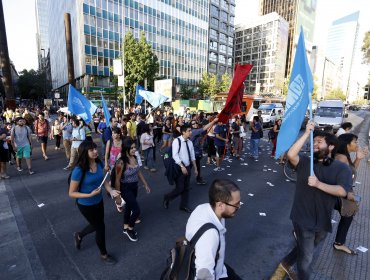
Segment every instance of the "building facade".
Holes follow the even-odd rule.
[[[252,22],[236,26],[235,35],[235,62],[243,64],[253,64],[253,67],[245,82],[245,93],[270,93],[274,95],[281,95],[284,82],[285,69],[287,52],[288,34],[289,25],[287,21],[276,13],[272,13],[253,20]]]
[[[36,24],[36,31],[37,29],[36,37],[37,49],[38,63],[39,69],[43,69],[48,62],[46,62],[49,51],[49,41],[48,30],[49,26],[48,9],[48,0],[36,0],[35,4]]]
[[[174,1],[162,0],[79,0],[73,1],[62,0],[58,1],[49,1],[48,9],[50,22],[49,27],[50,57],[51,70],[53,82],[53,88],[65,87],[67,80],[67,64],[63,17],[65,13],[71,13],[71,19],[75,77],[77,88],[90,88],[97,87],[103,90],[111,86],[110,79],[114,59],[121,56],[122,43],[126,33],[131,32],[137,40],[143,30],[148,42],[152,47],[159,60],[160,68],[158,75],[167,78],[175,78],[178,84],[186,83],[195,86],[200,79],[203,72],[207,71],[209,18],[210,0],[178,0]]]
[[[359,11],[336,20],[332,24],[329,30],[327,42],[326,55],[331,61],[339,67],[343,75],[341,80],[342,82],[340,87],[346,95],[348,100],[353,90],[353,95],[357,95],[358,89],[356,82],[352,84],[353,77],[351,76],[355,55],[355,50],[357,46],[359,25]]]
[[[306,48],[309,58],[312,47],[316,13],[316,0],[260,0],[260,14],[264,15],[275,12],[282,16],[289,24],[288,43],[285,76],[289,78],[294,59],[296,44],[297,46],[301,25],[304,31]]]
[[[208,62],[208,72],[215,74],[220,77],[225,73],[232,75],[233,69],[233,50],[234,30],[235,8],[235,0],[210,0],[209,29],[209,39]]]

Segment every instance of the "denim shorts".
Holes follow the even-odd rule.
[[[163,141],[167,141],[171,140],[171,135],[167,134],[163,134]]]

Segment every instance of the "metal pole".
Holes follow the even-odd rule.
[[[147,89],[147,80],[145,77],[144,82],[144,87],[146,91]],[[145,115],[147,112],[147,102],[145,99]]]

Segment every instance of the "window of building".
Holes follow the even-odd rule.
[[[210,52],[209,57],[210,60],[213,61],[217,61],[217,54],[213,52]]]
[[[104,66],[104,61],[103,57],[98,57],[98,65],[100,66]]]
[[[91,62],[92,65],[95,66],[97,65],[97,58],[94,56],[93,55]]]
[[[222,63],[226,63],[226,59],[224,55],[219,55],[219,62]]]
[[[218,32],[216,30],[212,29],[210,29],[210,37],[216,38],[217,40],[217,34]]]
[[[220,19],[227,21],[228,19],[228,13],[224,11],[221,11],[220,17],[222,18]]]
[[[91,64],[91,57],[89,56],[85,56],[85,63],[87,64]]]
[[[220,64],[219,70],[219,74],[221,74],[221,75],[225,73],[226,69],[226,67],[221,65]]]
[[[85,35],[85,43],[88,45],[90,45],[90,35]]]
[[[211,24],[212,24],[218,27],[219,20],[217,18],[213,17],[211,17]]]
[[[227,63],[230,67],[232,64],[232,58],[230,58],[232,57],[228,58]]]
[[[216,50],[217,52],[218,43],[214,41],[210,41],[210,49],[212,50]]]
[[[228,2],[225,0],[221,0],[221,7],[225,9],[226,10],[228,10]]]
[[[219,37],[220,42],[225,42],[226,44],[227,40],[227,36],[225,34],[221,33],[220,32]]]
[[[210,63],[209,66],[209,71],[212,72],[216,72],[217,68],[217,65],[213,63]]]
[[[219,15],[219,10],[216,6],[212,5],[211,6],[211,15],[218,17]]]
[[[228,37],[228,41],[230,45],[233,45],[234,40],[233,37]]]
[[[227,23],[223,22],[221,22],[220,29],[223,31],[227,32],[228,30],[228,28]]]
[[[226,48],[227,50],[226,45],[224,45],[220,44],[220,52],[226,53]]]

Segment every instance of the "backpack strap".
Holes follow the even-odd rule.
[[[217,227],[212,223],[207,223],[203,225],[202,225],[194,235],[192,239],[189,242],[191,243],[191,247],[194,248],[196,244],[199,239],[207,230],[212,229],[212,228],[217,230],[218,233],[218,231]]]

